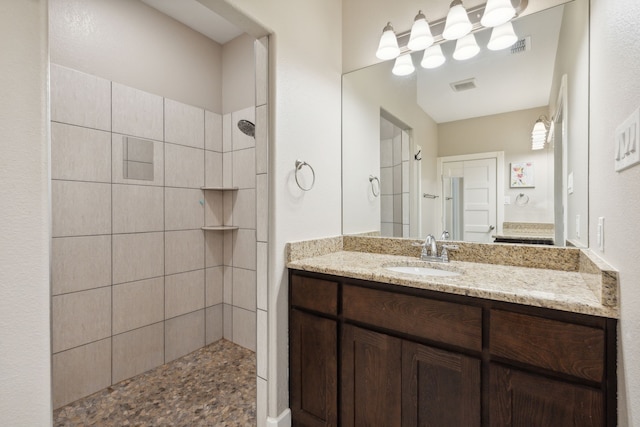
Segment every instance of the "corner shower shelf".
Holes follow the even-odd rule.
[[[240,188],[236,187],[215,187],[217,186],[210,187],[205,186],[201,187],[201,189],[207,191],[205,190],[218,191],[236,191]]]
[[[205,226],[201,228],[203,229],[201,230],[208,231],[219,231],[236,230],[240,228],[237,226]]]

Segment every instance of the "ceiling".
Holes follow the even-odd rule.
[[[510,49],[499,51],[490,51],[486,47],[490,34],[490,30],[484,30],[475,34],[482,53],[467,61],[457,61],[452,58],[455,43],[449,42],[442,46],[447,60],[443,66],[430,70],[417,66],[417,102],[437,123],[447,122],[538,107],[548,105],[552,82],[564,6],[559,6],[520,18],[513,22],[514,29],[520,40],[526,37],[528,45],[527,50],[519,53],[511,53]],[[450,84],[469,79],[475,79],[476,88],[464,91],[454,92]],[[421,52],[414,55],[414,64],[418,65],[422,57]]]
[[[173,18],[200,33],[222,45],[244,33],[244,32],[196,0],[140,0],[149,6]]]

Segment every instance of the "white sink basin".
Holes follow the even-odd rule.
[[[459,276],[460,273],[444,270],[432,268],[424,267],[402,266],[394,266],[390,267],[385,267],[385,269],[394,272],[408,274],[423,276],[435,276],[446,277]]]

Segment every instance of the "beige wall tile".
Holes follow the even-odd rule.
[[[222,304],[219,304],[214,306],[206,308],[206,343],[207,345],[217,341],[223,338],[223,308]]]
[[[165,120],[164,124],[165,134],[165,141],[177,144],[191,146],[204,149],[205,129],[205,113],[204,109],[185,104],[169,99],[165,99]]]
[[[229,232],[224,232],[214,231],[214,232],[205,232],[205,266],[208,268],[223,265],[223,245],[224,239],[227,234],[232,234]]]
[[[223,131],[222,135],[223,135],[222,141],[223,145],[223,151],[224,153],[232,151],[232,129],[233,127],[231,114],[227,113],[222,116]]]
[[[155,323],[164,320],[164,277],[157,277],[159,278],[150,279],[113,286],[113,334],[118,334]]]
[[[160,232],[156,233],[142,233],[113,235],[113,283],[115,284],[134,281],[162,276],[164,273],[164,233]]]
[[[254,189],[237,190],[233,196],[235,200],[233,204],[233,224],[241,228],[252,229],[256,229],[256,190]]]
[[[256,153],[256,173],[260,174],[268,172],[268,110],[266,105],[256,107],[256,133],[255,137]]]
[[[256,105],[259,106],[267,104],[268,96],[268,37],[262,37],[256,41],[254,45],[255,49],[255,67],[256,83],[255,81],[256,89]]]
[[[222,152],[222,115],[209,111],[205,111],[205,149],[218,152]]]
[[[166,186],[165,191],[165,230],[177,230],[200,229],[204,224],[205,217],[204,194],[202,190],[198,189],[170,188]]]
[[[51,63],[50,74],[51,120],[53,121],[77,125],[94,129],[111,130],[111,82],[107,80],[57,65]]]
[[[204,309],[198,311],[170,319],[165,322],[165,363],[169,362],[189,353],[203,346],[205,341],[205,322]]]
[[[206,269],[206,290],[205,301],[206,307],[212,307],[210,306],[221,304],[223,301],[224,275],[224,266],[219,266]]]
[[[51,127],[51,175],[52,179],[104,182],[111,182],[111,134],[108,132],[52,122]]]
[[[205,248],[204,250],[205,232],[201,230],[191,230],[187,231],[170,231],[165,233],[165,274],[172,274],[201,269],[205,268],[204,256]]]
[[[111,335],[111,287],[106,287],[62,295],[54,296],[52,300],[52,348],[55,353],[105,338]]]
[[[243,189],[246,188],[256,188],[255,163],[255,148],[249,148],[233,152],[233,185]]]
[[[223,197],[222,201],[223,209],[222,216],[223,214],[223,222],[221,222],[225,225],[234,225],[234,203],[236,199],[237,191],[227,191],[223,193]]]
[[[102,340],[53,355],[52,362],[52,384],[53,406],[56,409],[83,397],[98,391],[111,385],[111,338]]]
[[[223,185],[223,168],[222,153],[209,151],[205,151],[205,186],[210,187],[219,187]]]
[[[257,376],[263,378],[267,378],[268,348],[268,321],[267,312],[259,309],[256,314],[257,318],[256,326],[257,330],[256,339],[256,364]]]
[[[250,122],[255,124],[255,107],[251,106],[251,107],[236,111],[231,113],[232,129],[232,146],[234,151],[251,147],[255,147],[255,138],[244,134],[238,127],[238,122],[241,120],[247,120]]]
[[[106,234],[101,236],[94,236],[59,238],[52,238],[52,244],[51,265],[52,295],[55,295],[85,290],[111,285],[111,236]]]
[[[163,190],[161,187],[132,185],[119,185],[117,184],[112,186],[113,196],[113,233],[133,233],[157,231],[164,231],[164,201]]]
[[[169,143],[165,143],[165,185],[171,187],[194,188],[200,189],[205,184],[205,151],[202,149],[187,147]]]
[[[205,270],[198,270],[189,272],[165,276],[165,319],[171,318],[198,310],[205,307]]]
[[[112,100],[113,132],[128,135],[160,141],[163,141],[163,98],[157,95],[152,94],[114,82],[112,84]]]
[[[222,258],[222,264],[230,266],[233,264],[233,249],[237,235],[237,231],[228,231],[230,232],[225,232],[223,238],[224,238]]]
[[[268,415],[268,383],[266,379],[258,377],[257,379],[256,396],[256,419],[261,420],[267,419]]]
[[[52,219],[53,237],[111,234],[111,184],[65,181],[54,180],[51,184],[52,188]]]
[[[253,270],[247,270],[238,268],[234,268],[233,273],[233,305],[236,307],[240,307],[252,311],[256,311],[256,272]]]
[[[267,292],[268,286],[267,282],[268,264],[268,247],[266,242],[257,242],[257,259],[256,276],[257,308],[264,310],[268,310],[268,296]]]
[[[228,340],[233,342],[233,306],[227,304],[223,304],[223,337]]]
[[[123,166],[124,140],[125,136],[120,134],[112,134],[112,182],[117,183],[135,184],[149,186],[164,186],[164,143],[152,140],[153,146],[153,180],[144,180],[124,178]]]
[[[122,334],[113,336],[113,365],[112,382],[115,383],[139,374],[163,364],[164,362],[164,323],[161,322]]]
[[[224,304],[233,305],[233,276],[234,268],[229,266],[223,266],[223,279],[224,283],[223,292],[223,300]]]
[[[268,194],[268,179],[266,174],[260,174],[262,175],[257,175],[256,180],[257,187],[256,192],[256,236],[258,241],[265,242],[268,240],[268,225],[269,217]]]
[[[246,269],[255,270],[256,268],[256,234],[255,230],[245,229],[240,229],[234,232],[233,258],[233,266]]]
[[[239,345],[255,352],[256,350],[256,312],[250,311],[237,307],[233,307],[233,342]]]
[[[224,224],[223,213],[223,195],[221,191],[213,191],[209,190],[204,192],[205,204],[205,224],[211,226]]]
[[[225,152],[222,157],[223,161],[223,165],[222,178],[224,187],[231,187],[235,185],[233,181],[233,152]]]

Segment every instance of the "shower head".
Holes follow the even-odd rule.
[[[255,137],[255,125],[251,121],[245,120],[239,120],[237,124],[238,128],[242,132],[246,135],[251,137]]]

